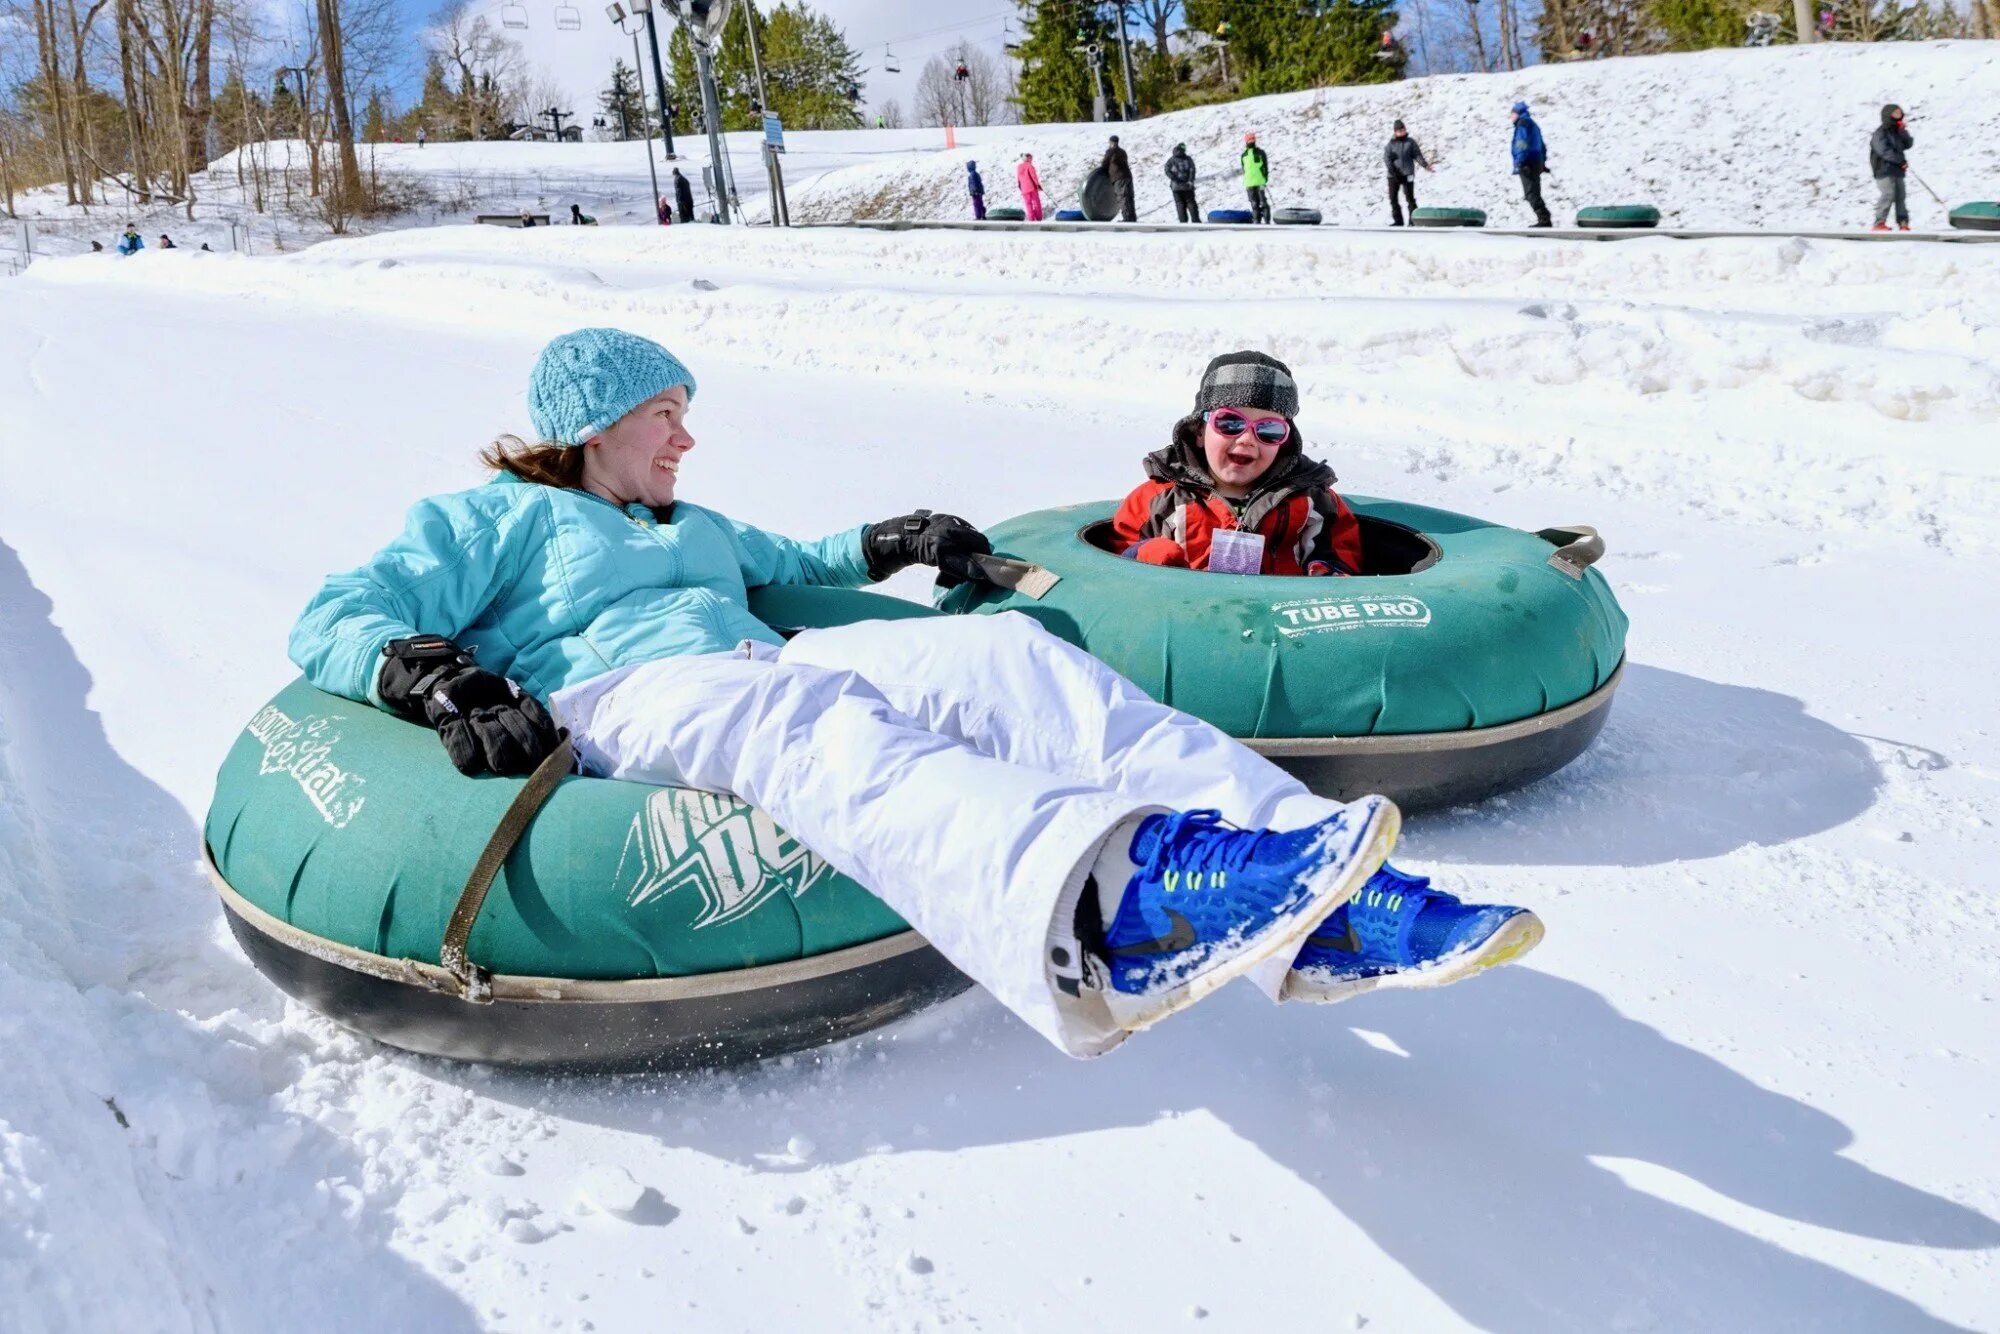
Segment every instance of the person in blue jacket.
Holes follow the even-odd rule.
[[[132,224],[128,223],[117,244],[117,253],[121,255],[131,255],[144,248],[143,239]]]
[[[971,199],[975,221],[986,219],[985,192],[983,181],[977,169],[976,161],[967,161],[967,187]]]
[[[1516,102],[1512,107],[1513,130],[1511,148],[1514,172],[1520,177],[1524,197],[1535,213],[1534,228],[1551,228],[1552,218],[1541,192],[1541,178],[1547,171],[1547,146],[1543,135],[1526,102]]]
[[[1276,998],[1335,1000],[1372,987],[1447,982],[1516,957],[1540,939],[1540,923],[1523,909],[1468,906],[1382,867],[1399,818],[1383,797],[1333,804],[1211,726],[1157,703],[1102,663],[1017,613],[867,621],[783,637],[752,614],[748,590],[779,583],[854,588],[921,563],[949,582],[977,577],[990,543],[963,519],[923,510],[801,543],[681,498],[679,482],[697,444],[687,425],[696,379],[665,347],[627,332],[597,328],[562,335],[541,351],[526,395],[540,442],[501,438],[482,458],[497,474],[490,484],[418,502],[400,535],[357,569],[329,577],[293,628],[290,653],[314,685],[433,729],[465,775],[527,773],[569,740],[582,773],[731,794],[761,808],[809,849],[880,896],[944,955],[1067,1053],[1092,1056],[1240,975]]]

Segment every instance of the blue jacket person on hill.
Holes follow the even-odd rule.
[[[117,253],[121,255],[131,255],[144,248],[144,243],[142,238],[129,223],[116,246]]]
[[[972,202],[975,220],[985,220],[986,210],[984,199],[985,191],[983,181],[977,170],[976,162],[968,161],[967,165],[968,175],[968,189]]]
[[[1516,102],[1512,108],[1513,132],[1511,147],[1514,171],[1521,179],[1524,197],[1536,215],[1535,228],[1549,228],[1553,225],[1550,213],[1542,197],[1540,179],[1547,170],[1547,148],[1545,139],[1526,102]]]

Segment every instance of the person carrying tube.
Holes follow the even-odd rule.
[[[1100,661],[1018,613],[862,621],[785,637],[751,613],[748,590],[776,584],[858,588],[914,565],[934,566],[946,583],[978,578],[991,544],[966,520],[925,508],[803,542],[739,521],[682,494],[704,455],[692,430],[695,374],[659,343],[619,329],[587,328],[558,336],[539,353],[526,389],[535,442],[502,436],[481,457],[494,474],[486,484],[418,501],[399,535],[356,568],[329,576],[292,628],[290,654],[314,686],[431,729],[467,781],[554,766],[593,776],[727,793],[759,808],[800,843],[878,896],[958,968],[1066,1054],[1093,1057],[1240,976],[1274,999],[1336,1000],[1372,987],[1450,982],[1523,953],[1540,938],[1540,923],[1523,909],[1468,906],[1382,866],[1400,822],[1386,798],[1333,803],[1218,729],[1156,701]],[[1234,364],[1205,379],[1202,400],[1261,415],[1296,411],[1290,378]]]
[[[1392,214],[1392,227],[1401,227],[1406,224],[1403,209],[1405,200],[1413,218],[1417,206],[1414,188],[1415,171],[1420,167],[1427,172],[1433,170],[1417,141],[1409,135],[1404,121],[1399,119],[1394,122],[1391,139],[1383,151],[1388,177],[1388,191]]]

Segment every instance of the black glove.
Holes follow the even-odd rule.
[[[439,635],[392,640],[384,649],[385,663],[378,678],[377,691],[393,713],[436,729],[454,766],[464,775],[527,775],[557,746],[561,735],[543,706],[511,680],[479,668],[469,654]]]
[[[991,554],[991,544],[982,532],[957,516],[922,510],[869,526],[864,535],[864,547],[870,578],[879,581],[915,563],[939,568],[939,585],[949,587],[980,577],[969,557]]]

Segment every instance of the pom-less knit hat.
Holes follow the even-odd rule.
[[[1220,407],[1251,408],[1279,413],[1287,418],[1296,417],[1298,410],[1298,391],[1293,377],[1286,363],[1259,352],[1245,350],[1216,356],[1204,371],[1194,407],[1199,413]]]
[[[686,387],[691,401],[696,389],[695,379],[685,366],[661,345],[641,336],[610,328],[586,328],[559,336],[544,347],[531,374],[528,396],[530,415],[539,437],[545,442],[575,446],[587,442],[640,404],[678,385]]]

